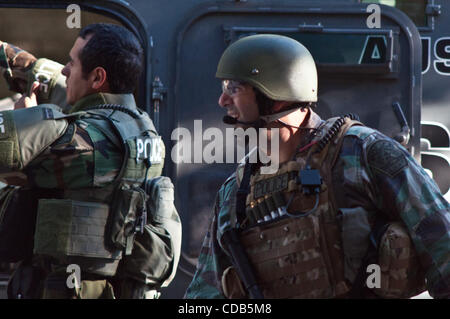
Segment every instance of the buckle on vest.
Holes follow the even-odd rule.
[[[287,215],[293,217],[305,217],[313,213],[317,210],[319,202],[320,196],[320,190],[322,182],[322,178],[321,178],[319,170],[315,169],[311,169],[308,164],[305,169],[299,171],[299,175],[296,182],[301,184],[303,194],[308,195],[315,195],[316,197],[315,203],[314,207],[310,210],[305,212],[299,211],[301,212],[293,212],[291,213],[287,212]],[[286,208],[288,208],[292,202],[296,194],[292,194],[287,204]]]
[[[320,192],[320,187],[322,183],[322,178],[321,178],[319,170],[315,169],[311,169],[308,167],[305,169],[300,171],[299,174],[298,181],[301,184],[303,193],[306,195],[310,195],[317,194]]]

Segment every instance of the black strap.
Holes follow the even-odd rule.
[[[252,299],[263,299],[264,297],[257,284],[252,267],[244,249],[240,242],[237,228],[232,228],[223,234],[224,243],[227,246],[232,258],[232,262],[236,269],[240,278]],[[248,157],[245,162],[243,177],[236,195],[236,217],[239,222],[245,217],[246,203],[246,198],[249,192],[250,187],[250,179],[253,167]]]
[[[249,161],[248,157],[245,162],[244,170],[243,175],[239,188],[237,191],[236,196],[236,215],[238,221],[240,221],[245,217],[246,205],[246,199],[248,194],[250,190],[250,179],[252,171],[252,165]]]
[[[224,243],[227,247],[232,258],[233,263],[240,278],[249,294],[252,299],[264,299],[264,296],[257,283],[254,272],[250,263],[247,255],[242,245],[241,245],[237,231],[237,229],[233,228],[226,231],[223,235],[223,239]]]

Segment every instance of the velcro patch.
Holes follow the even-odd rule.
[[[46,107],[42,108],[43,114],[44,121],[45,120],[54,119],[54,117],[53,110],[49,108],[44,108]]]
[[[12,111],[3,111],[5,112],[0,112],[0,140],[10,139],[14,134],[15,129],[13,115],[12,116]]]
[[[370,167],[375,170],[381,173],[389,176],[394,177],[400,172],[407,166],[407,160],[404,155],[402,151],[395,146],[392,142],[385,140],[380,140],[375,142],[369,147],[368,154],[368,162]]]
[[[0,141],[0,166],[5,167],[12,168],[13,164],[14,144],[12,141]]]

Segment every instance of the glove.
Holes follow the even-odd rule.
[[[9,89],[20,93],[27,93],[28,81],[28,74],[27,72],[37,60],[35,56],[11,44],[0,41],[0,71],[5,78],[9,86]]]

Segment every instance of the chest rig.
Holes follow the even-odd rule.
[[[312,141],[309,148],[300,153],[295,159],[282,165],[276,174],[263,175],[258,172],[250,177],[249,184],[250,188],[245,200],[245,215],[239,222],[240,227],[239,238],[255,274],[255,282],[264,298],[334,298],[345,295],[351,288],[344,279],[344,269],[341,239],[331,187],[331,170],[336,160],[343,141],[343,136],[352,125],[362,125],[346,116],[328,120],[320,130],[323,134],[321,138],[316,137]],[[245,186],[245,171],[240,190]],[[240,205],[238,198],[236,206]],[[239,208],[237,212],[239,221]]]

